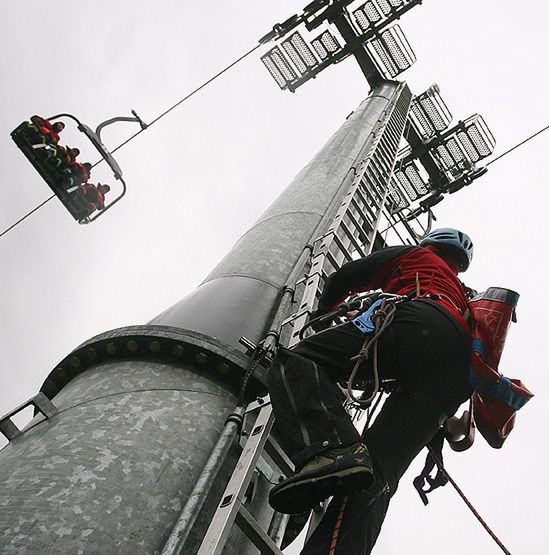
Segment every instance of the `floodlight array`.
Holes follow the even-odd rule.
[[[465,129],[457,132],[457,136],[472,161],[476,162],[492,154],[495,146],[495,139],[482,117],[477,114],[467,119],[464,123]]]
[[[319,63],[311,50],[299,32],[294,32],[289,38],[282,42],[282,46],[288,56],[300,74],[303,75],[307,73],[309,69],[315,67]]]
[[[392,178],[389,184],[388,192],[389,208],[390,213],[396,213],[410,205],[403,192],[398,185],[396,181]]]
[[[274,46],[271,50],[261,57],[261,60],[269,72],[281,89],[285,89],[290,85],[297,80],[297,75],[278,46]]]
[[[323,61],[337,52],[342,49],[336,37],[330,33],[331,32],[327,30],[310,42],[319,57]]]
[[[435,156],[444,170],[454,173],[458,170],[466,169],[473,164],[485,158],[491,154],[495,146],[495,139],[481,116],[477,114],[469,118],[464,122],[458,126],[457,130],[434,149]]]
[[[452,118],[452,115],[441,97],[439,89],[437,85],[433,85],[428,90],[414,98],[410,110],[410,119],[416,130],[423,140],[429,140],[437,134],[447,129]]]
[[[397,12],[399,8],[409,3],[410,0],[368,0],[366,3],[352,12],[358,26],[361,31],[366,32],[372,24],[375,25],[385,20],[392,14]]]
[[[377,37],[367,42],[366,47],[371,57],[380,73],[387,78],[393,78],[407,69],[416,61],[416,57],[399,25],[394,25],[384,31]]]
[[[393,179],[407,195],[411,201],[413,201],[423,196],[429,192],[429,188],[427,183],[420,174],[416,165],[413,161],[403,167],[397,167],[395,170]]]
[[[307,79],[317,74],[322,68],[321,63],[343,50],[336,37],[326,30],[312,41],[314,52],[299,32],[295,32],[281,43],[282,49],[277,45],[260,58],[281,89],[287,89],[294,90]]]

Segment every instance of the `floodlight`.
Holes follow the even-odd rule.
[[[481,116],[477,114],[470,117],[455,128],[455,132],[446,137],[443,142],[434,149],[435,156],[442,166],[444,170],[449,171],[453,174],[460,170],[467,170],[468,163],[475,163],[488,156],[492,153],[495,145],[495,139]]]
[[[451,136],[442,144],[435,147],[434,152],[436,158],[440,163],[444,170],[449,171],[456,168],[466,160],[466,156],[463,149],[454,136]]]
[[[413,99],[410,110],[410,119],[416,130],[423,140],[429,140],[438,132],[445,130],[448,126],[452,118],[452,115],[441,97],[438,85],[432,85],[428,90]]]
[[[365,32],[370,28],[371,24],[376,24],[388,18],[392,13],[396,13],[400,7],[409,2],[409,0],[368,0],[367,2],[357,9],[352,12],[356,22],[361,31]]]
[[[336,37],[330,33],[330,31],[326,30],[320,35],[311,41],[311,44],[322,61],[326,59],[342,49]]]
[[[271,75],[275,80],[281,89],[285,89],[290,85],[297,80],[296,72],[293,70],[289,62],[281,51],[279,47],[275,46],[269,51],[261,57],[261,60]]]
[[[410,203],[408,201],[405,196],[403,192],[393,177],[390,181],[388,191],[389,209],[390,213],[394,213],[398,212],[403,209],[408,207]]]
[[[429,188],[427,183],[420,174],[416,164],[412,161],[405,166],[395,168],[394,179],[407,194],[411,201],[423,196],[429,192]]]
[[[320,64],[308,45],[300,34],[299,32],[295,32],[287,39],[282,42],[282,46],[292,62],[302,76],[306,74],[310,69]]]
[[[466,152],[471,161],[476,162],[492,154],[495,146],[495,139],[481,116],[477,114],[467,119],[464,123],[464,129],[457,132],[457,138]]]
[[[410,46],[399,25],[395,25],[383,31],[380,35],[366,43],[366,48],[372,60],[381,74],[387,78],[394,78],[412,65],[416,59],[415,55]]]

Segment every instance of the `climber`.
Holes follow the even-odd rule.
[[[361,437],[338,398],[333,384],[347,380],[355,363],[351,360],[363,347],[364,335],[352,321],[328,328],[303,340],[291,349],[280,349],[269,374],[268,385],[276,420],[275,429],[280,441],[296,466],[296,474],[271,489],[270,502],[275,511],[292,514],[302,514],[330,496],[334,497],[322,522],[306,543],[302,555],[328,552],[336,537],[337,549],[334,553],[349,555],[370,553],[378,535],[391,498],[403,473],[422,448],[429,443],[441,425],[473,393],[467,377],[471,353],[471,334],[468,322],[468,291],[456,275],[468,269],[473,253],[473,243],[466,234],[454,229],[442,228],[429,233],[418,246],[399,246],[382,249],[362,259],[350,262],[328,277],[315,316],[330,312],[352,294],[376,289],[408,297],[396,305],[392,323],[379,338],[377,369],[382,380],[396,379],[396,388],[388,398],[372,426]],[[368,357],[360,366],[359,377],[367,380],[373,373],[373,361]]]

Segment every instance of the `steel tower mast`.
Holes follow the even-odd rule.
[[[286,519],[268,507],[267,496],[271,482],[290,470],[290,464],[270,433],[272,415],[264,389],[267,366],[257,365],[246,393],[247,410],[237,405],[240,379],[250,364],[250,350],[260,342],[294,344],[327,275],[346,261],[367,254],[387,241],[414,242],[425,229],[417,218],[431,219],[430,207],[483,173],[475,164],[493,151],[493,140],[479,115],[448,129],[451,117],[435,86],[415,98],[406,84],[393,79],[413,62],[413,54],[399,26],[387,27],[420,1],[416,0],[370,0],[354,10],[349,1],[317,0],[266,35],[260,42],[278,41],[261,59],[281,88],[293,91],[328,66],[353,55],[372,88],[371,93],[195,291],[145,325],[112,330],[92,338],[65,357],[44,382],[39,394],[1,419],[0,430],[11,442],[1,451],[0,533],[4,553],[222,553],[278,553]],[[17,429],[10,418],[31,403],[37,415],[22,432]],[[409,146],[399,152],[404,136]]]

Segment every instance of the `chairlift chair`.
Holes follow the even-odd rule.
[[[94,214],[82,193],[79,185],[67,188],[62,169],[52,164],[53,153],[56,149],[57,144],[48,144],[44,136],[43,148],[37,141],[37,132],[35,124],[31,121],[26,121],[20,124],[11,134],[13,140],[26,157],[46,182],[52,191],[78,223],[83,224],[91,223],[101,216],[122,198],[126,192],[126,184],[122,176],[122,170],[110,152],[103,143],[100,136],[101,130],[106,126],[119,121],[138,122],[143,131],[147,126],[132,109],[133,117],[116,117],[105,121],[98,125],[95,131],[71,114],[63,113],[47,118],[46,121],[51,122],[62,121],[65,117],[75,122],[79,131],[83,132],[99,153],[101,157],[110,167],[116,180],[121,182],[121,192],[102,209]]]

